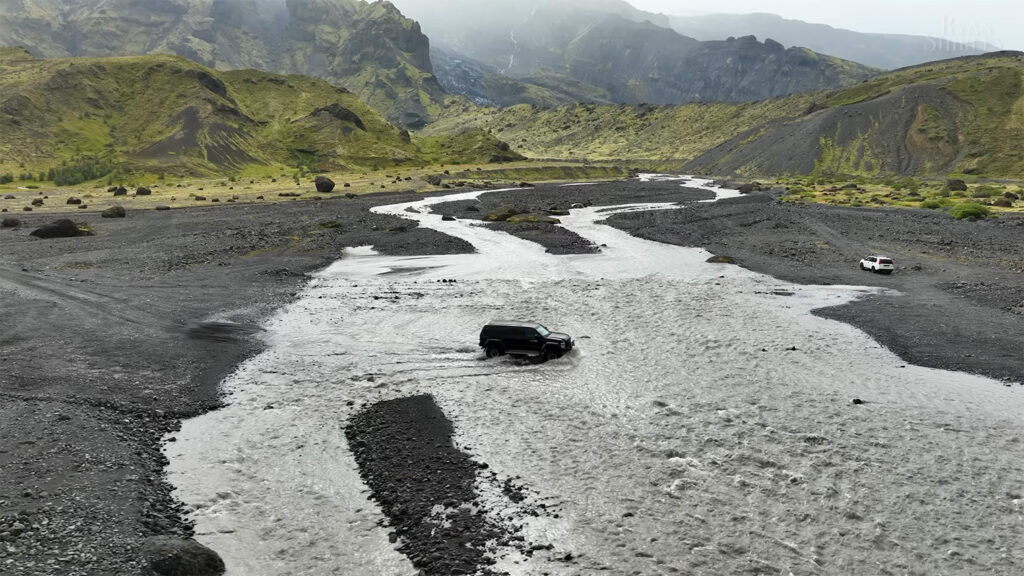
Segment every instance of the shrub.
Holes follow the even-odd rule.
[[[956,219],[979,218],[985,218],[989,215],[989,211],[988,207],[972,202],[963,202],[953,206],[949,213]]]
[[[942,203],[936,199],[930,199],[923,201],[919,207],[932,210],[937,209],[942,207]]]

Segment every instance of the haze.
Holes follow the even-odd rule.
[[[906,1],[864,0],[855,3],[809,2],[803,0],[777,0],[770,2],[750,0],[635,0],[631,4],[643,10],[681,16],[716,13],[746,13],[761,12],[777,14],[784,17],[862,32],[910,34],[941,38],[962,44],[986,43],[1008,50],[1024,50],[1024,39],[1019,32],[1024,22],[1024,3],[1019,0],[992,0],[975,2],[919,0]]]

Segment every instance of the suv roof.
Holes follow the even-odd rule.
[[[486,325],[491,326],[504,326],[527,327],[536,327],[540,325],[540,324],[536,322],[518,321],[511,321],[493,320]]]

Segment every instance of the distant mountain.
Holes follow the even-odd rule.
[[[480,104],[503,106],[518,103],[549,105],[565,101],[673,104],[700,101],[752,101],[803,91],[840,87],[872,76],[875,70],[853,63],[799,49],[787,50],[777,42],[758,42],[752,37],[720,42],[700,42],[672,31],[666,16],[642,12],[619,0],[595,2],[572,0],[557,2],[499,0],[480,2],[473,0],[395,0],[400,7],[419,20],[432,39],[438,79],[450,92],[464,94]]]
[[[37,59],[20,49],[0,49],[0,171],[37,174],[67,173],[72,181],[89,180],[112,173],[232,174],[253,166],[303,168],[310,171],[373,169],[402,165],[519,158],[508,146],[482,131],[453,130],[454,135],[428,141],[411,138],[408,132],[393,125],[350,92],[311,77],[278,75],[254,70],[216,71],[179,56],[164,55],[110,58]]]
[[[671,106],[633,105],[572,105],[553,108],[518,106],[497,111],[453,110],[426,129],[427,134],[469,127],[491,132],[528,156],[585,160],[630,160],[658,170],[680,170],[686,173],[755,177],[810,174],[828,176],[861,174],[870,176],[891,175],[943,176],[958,172],[1003,178],[1024,179],[1024,157],[1021,153],[1024,131],[1024,52],[1002,52],[930,63],[883,74],[849,87],[745,104],[708,103]]]
[[[275,72],[311,75],[350,89],[393,121],[409,127],[421,126],[441,107],[445,95],[432,73],[428,40],[417,25],[388,2],[367,3],[360,0],[0,0],[0,43],[24,47],[36,56],[51,57],[85,56],[98,57],[174,53],[218,69],[255,68]]]
[[[723,40],[727,38],[751,35],[761,38],[770,38],[787,46],[797,46],[882,69],[894,69],[928,62],[998,50],[994,45],[966,45],[939,38],[909,35],[862,33],[784,18],[773,14],[754,13],[750,14],[720,14],[684,17],[670,16],[671,27],[680,33],[701,40]]]

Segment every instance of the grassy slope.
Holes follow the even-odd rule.
[[[870,158],[870,140],[875,137],[907,142],[912,154],[921,154],[920,176],[967,170],[985,176],[1024,178],[1024,93],[1021,78],[1024,73],[1024,55],[1005,55],[949,60],[892,72],[844,89],[740,105],[712,104],[659,107],[582,105],[553,108],[517,106],[501,110],[475,108],[462,104],[451,105],[444,118],[427,128],[423,134],[441,134],[466,125],[487,130],[532,158],[616,159],[649,160],[651,165],[680,166],[732,140],[732,149],[722,156],[731,156],[773,130],[776,125],[803,122],[812,106],[822,114],[845,115],[847,108],[914,88],[934,87],[957,98],[960,117],[949,122],[922,108],[920,119],[907,134],[870,134],[870,128],[849,142],[836,142],[833,134],[820,134],[814,140],[823,139],[819,165],[834,164],[847,172],[879,175],[888,170],[884,162],[862,162],[866,152]],[[752,176],[799,173],[781,165],[758,169],[728,170]],[[958,156],[950,170],[947,163],[929,162],[929,155],[944,151]],[[947,140],[954,149],[942,151],[942,140]]]
[[[206,175],[249,173],[264,166],[276,174],[280,169],[325,170],[371,170],[399,165],[423,165],[432,162],[487,162],[493,158],[514,159],[517,155],[505,151],[497,139],[485,134],[433,137],[423,148],[351,93],[320,80],[299,76],[284,76],[249,70],[218,72],[178,56],[156,56],[96,59],[92,58],[35,60],[18,50],[0,50],[0,148],[0,173],[31,174],[99,159],[113,163],[122,174],[156,173]],[[314,111],[332,105],[352,113],[357,121]],[[445,153],[446,146],[457,152],[450,159]]]

